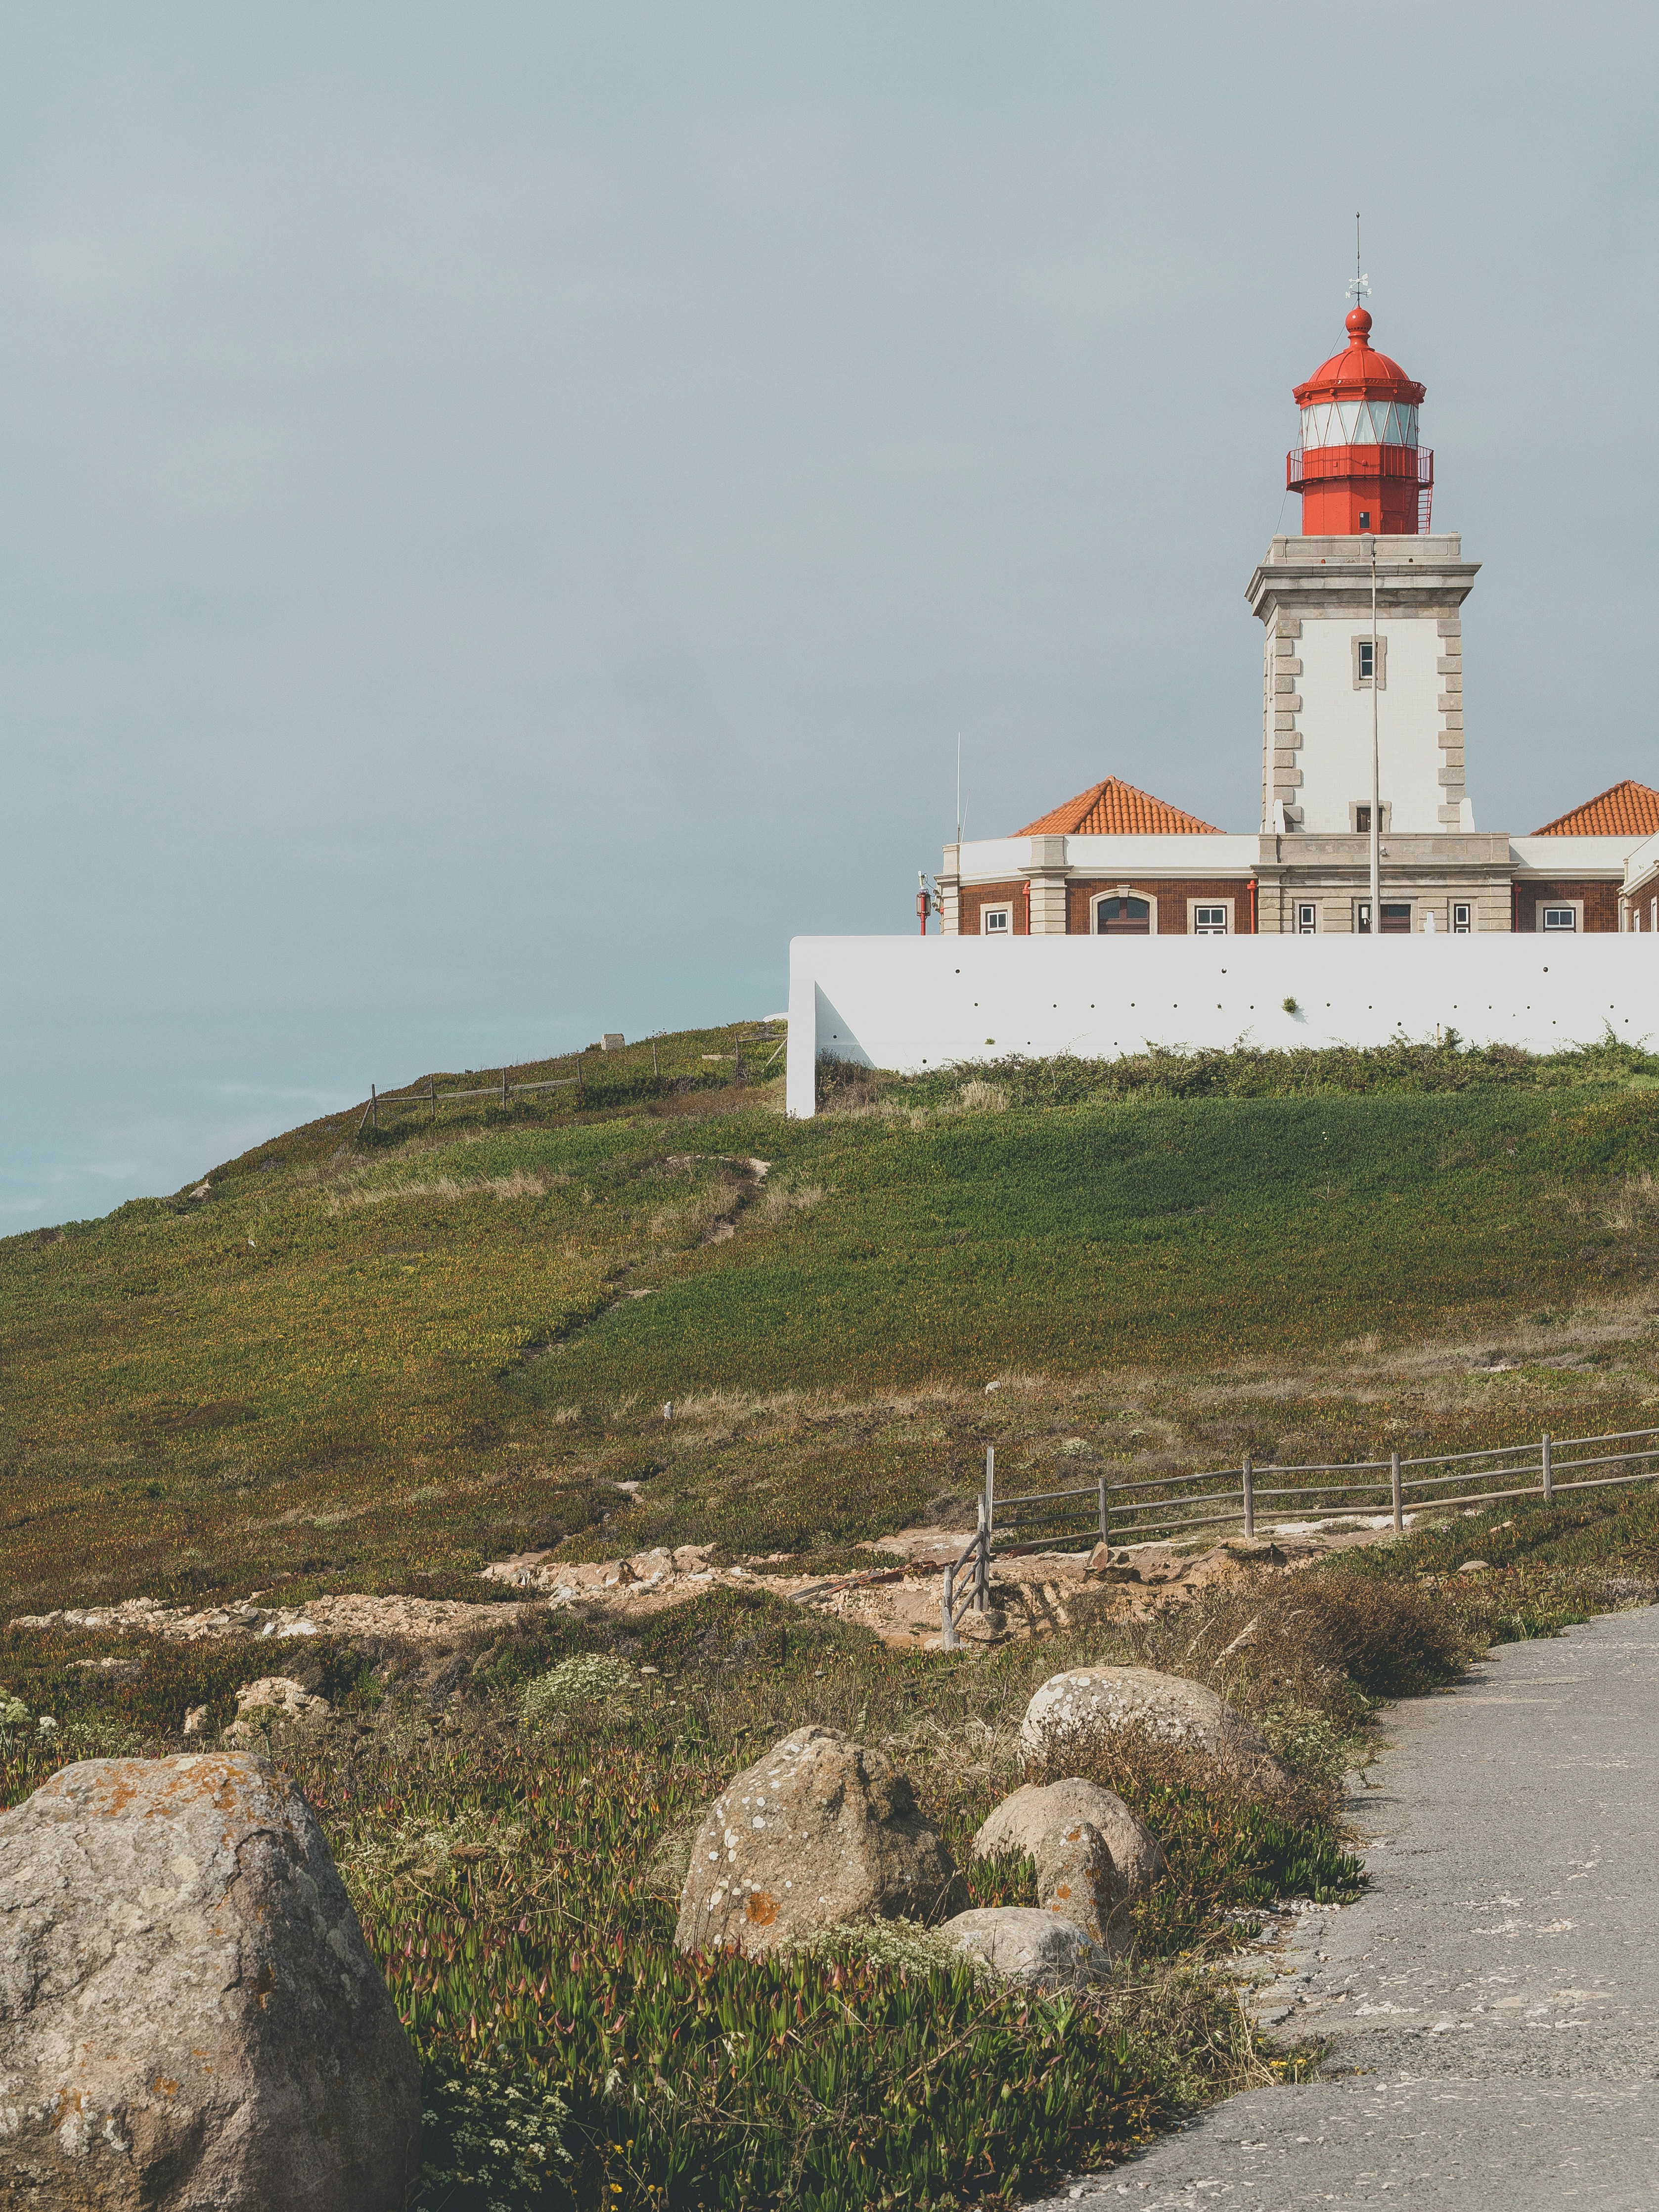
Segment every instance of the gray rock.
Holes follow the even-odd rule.
[[[710,1809],[695,1837],[675,1939],[685,1952],[733,1948],[752,1955],[776,1949],[820,1927],[878,1919],[933,1921],[963,1901],[962,1884],[942,1838],[915,1807],[908,1779],[881,1753],[825,1729],[811,1725],[794,1731],[731,1784]]]
[[[45,2212],[399,2212],[420,2167],[420,2070],[309,1806],[292,1785],[253,1756],[220,1751],[161,1759],[97,1759],[64,1768],[0,1821],[0,2203]]]
[[[279,1676],[264,1676],[240,1688],[236,1693],[238,1717],[222,1732],[221,1743],[228,1748],[257,1749],[263,1741],[268,1727],[273,1721],[325,1720],[332,1715],[329,1702],[307,1690],[295,1679]]]
[[[1021,1744],[1031,1755],[1042,1756],[1051,1745],[1083,1740],[1133,1725],[1167,1741],[1194,1744],[1212,1755],[1227,1756],[1278,1773],[1283,1771],[1260,1731],[1230,1708],[1218,1694],[1188,1680],[1140,1667],[1106,1665],[1073,1669],[1048,1679],[1031,1698],[1021,1729]]]
[[[1000,1976],[1039,1988],[1059,1989],[1099,1979],[1109,1972],[1110,1962],[1106,1952],[1073,1921],[1046,1911],[1026,1907],[1006,1906],[965,1911],[945,1922],[937,1933],[957,1949],[974,1956]]]
[[[971,1853],[977,1859],[1017,1851],[1036,1856],[1039,1840],[1059,1822],[1088,1820],[1102,1835],[1128,1897],[1147,1895],[1168,1869],[1161,1846],[1115,1792],[1081,1778],[1068,1778],[1047,1785],[1026,1784],[1013,1791],[994,1809],[974,1838]]]
[[[1116,1954],[1127,1942],[1127,1888],[1114,1865],[1109,1850],[1097,1829],[1087,1821],[1074,1820],[1059,1823],[1040,1838],[1036,1853],[1039,1908],[1072,1923],[1109,1953]]]

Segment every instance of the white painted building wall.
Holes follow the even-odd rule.
[[[1622,1040],[1650,1042],[1659,1030],[1659,940],[1650,935],[1600,935],[1547,940],[1522,936],[1103,938],[802,937],[792,941],[787,1103],[791,1115],[812,1115],[818,1054],[910,1073],[1010,1054],[1115,1057],[1158,1045],[1223,1049],[1241,1042],[1270,1048],[1425,1040],[1450,1026],[1469,1042],[1505,1042],[1537,1052],[1595,1040],[1609,1025]]]
[[[1299,642],[1301,712],[1302,829],[1306,832],[1348,833],[1353,830],[1352,804],[1369,804],[1371,787],[1371,694],[1369,687],[1355,690],[1353,641],[1370,635],[1369,619],[1347,616],[1333,618],[1304,617]],[[1385,642],[1384,684],[1378,699],[1380,781],[1388,824],[1395,833],[1437,833],[1442,830],[1439,639],[1434,617],[1378,618],[1377,636]]]

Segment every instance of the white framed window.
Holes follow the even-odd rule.
[[[1371,828],[1371,809],[1369,800],[1350,802],[1351,830],[1354,833],[1369,835]],[[1383,801],[1382,805],[1380,830],[1382,835],[1389,834],[1391,828],[1391,802]]]
[[[1373,641],[1370,634],[1352,637],[1353,689],[1371,688],[1373,675]],[[1379,678],[1376,689],[1388,689],[1387,667],[1387,637],[1379,635],[1375,641],[1376,672]]]
[[[1232,928],[1233,902],[1230,900],[1188,900],[1188,927],[1190,933],[1196,935],[1217,936],[1229,934]]]
[[[1470,902],[1454,902],[1451,905],[1450,915],[1452,933],[1472,933],[1472,906]]]
[[[1318,919],[1318,906],[1315,902],[1302,902],[1297,903],[1296,909],[1296,934],[1317,934]]]
[[[1538,911],[1540,930],[1547,933],[1574,932],[1580,927],[1577,902],[1540,903]]]
[[[1012,933],[1012,907],[1006,905],[984,907],[981,912],[981,933],[988,935],[1007,935]]]

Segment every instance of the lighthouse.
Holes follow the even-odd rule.
[[[1659,932],[1659,790],[1627,777],[1526,835],[1476,823],[1466,750],[1463,610],[1479,574],[1456,532],[1434,529],[1435,457],[1420,439],[1427,388],[1374,343],[1371,311],[1359,304],[1347,310],[1340,349],[1289,390],[1297,425],[1284,483],[1301,501],[1299,534],[1274,536],[1248,581],[1247,601],[1262,627],[1260,821],[1248,830],[1218,828],[1219,808],[1176,805],[1111,771],[1006,836],[945,846],[937,882],[941,934],[1000,941],[1064,936],[1098,939],[1102,978],[1152,940],[1288,935],[1354,939],[1356,979],[1386,973],[1370,958],[1374,939],[1432,934],[1454,941],[1476,937]],[[1506,744],[1493,748],[1484,809],[1502,821]],[[1123,1033],[1144,1037],[1148,1000],[1130,997]],[[1248,461],[1267,490],[1279,458],[1272,447]],[[1184,1024],[1200,1000],[1185,983],[1170,1018]],[[1032,988],[1032,1021],[1062,1006]],[[986,1008],[970,990],[964,1012],[984,1031]],[[1346,1018],[1337,992],[1314,1011]],[[1302,1009],[1299,988],[1283,1005]]]
[[[1287,456],[1286,488],[1301,493],[1303,531],[1308,536],[1364,534],[1425,536],[1430,529],[1433,479],[1433,453],[1419,446],[1419,414],[1426,389],[1370,343],[1372,317],[1362,305],[1347,316],[1348,344],[1293,392],[1301,416],[1301,441]]]
[[[1318,840],[1333,866],[1353,860],[1371,834],[1373,713],[1380,768],[1380,834],[1395,841],[1390,860],[1420,867],[1452,856],[1443,842],[1475,830],[1466,767],[1462,613],[1479,568],[1463,560],[1460,536],[1431,530],[1434,457],[1419,441],[1425,386],[1371,343],[1372,315],[1358,306],[1346,316],[1346,345],[1292,390],[1302,434],[1287,459],[1286,486],[1302,496],[1303,535],[1274,537],[1247,591],[1264,631],[1261,830],[1281,839]],[[1413,927],[1418,900],[1385,903],[1381,928]],[[1370,931],[1369,903],[1352,901],[1347,927]],[[1300,849],[1304,865],[1316,858],[1311,842]],[[1471,910],[1471,927],[1489,919]]]

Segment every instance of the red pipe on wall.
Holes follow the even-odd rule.
[[[925,889],[918,891],[916,901],[916,908],[921,934],[925,937],[927,933],[929,907],[928,895]]]
[[[1024,933],[1030,934],[1030,884],[1028,879],[1022,886],[1024,904]]]
[[[1250,933],[1259,933],[1258,895],[1258,884],[1256,878],[1251,878],[1248,882],[1249,899]]]

